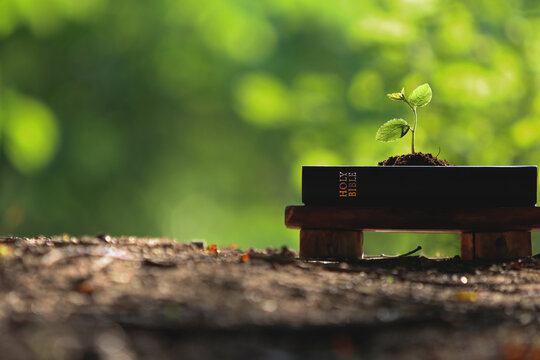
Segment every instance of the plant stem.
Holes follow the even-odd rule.
[[[412,139],[412,147],[411,145],[412,150],[412,154],[415,154],[415,135],[417,123],[417,113],[416,106],[414,106],[405,98],[403,98],[403,100],[411,109],[414,114],[415,118],[414,125],[415,126],[411,127]]]
[[[410,131],[412,131],[412,154],[416,153],[415,152],[415,135],[417,124],[417,114],[416,107],[413,107],[412,109],[415,116],[414,128]]]

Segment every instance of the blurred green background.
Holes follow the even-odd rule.
[[[417,150],[434,153],[458,165],[538,164],[540,157],[540,6],[536,1],[495,0],[461,1],[411,0],[394,1],[258,0],[153,0],[0,0],[0,233],[28,235],[64,233],[83,234],[101,233],[166,236],[183,241],[201,239],[224,246],[234,243],[240,247],[297,246],[298,233],[283,226],[284,205],[300,203],[300,165],[339,164],[375,165],[378,160],[409,151],[409,140],[380,144],[374,140],[377,127],[392,117],[410,118],[407,107],[388,100],[384,94],[429,82],[434,92],[432,103],[419,112]],[[426,254],[456,255],[460,244],[456,236],[367,234],[366,253],[401,253],[422,244]]]

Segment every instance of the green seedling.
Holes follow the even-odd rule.
[[[376,136],[376,140],[384,142],[394,141],[403,137],[410,131],[412,135],[412,143],[411,147],[413,155],[415,152],[415,135],[417,128],[417,108],[425,106],[431,101],[432,95],[432,91],[429,85],[426,83],[417,87],[407,99],[404,89],[397,93],[386,94],[390,99],[396,101],[402,101],[409,106],[414,115],[414,125],[412,126],[406,121],[404,119],[398,118],[390,120],[383,124],[378,130]]]

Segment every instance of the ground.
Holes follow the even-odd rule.
[[[540,258],[531,257],[505,262],[477,263],[463,262],[459,258],[433,259],[416,256],[371,259],[347,262],[300,261],[295,252],[286,248],[255,251],[206,247],[199,243],[184,244],[162,239],[100,236],[78,238],[65,235],[49,238],[0,238],[0,353],[2,359],[396,359],[540,359]]]

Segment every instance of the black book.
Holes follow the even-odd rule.
[[[339,205],[372,206],[417,207],[419,206],[454,207],[535,206],[537,199],[537,166],[302,166],[302,200],[305,205]]]

